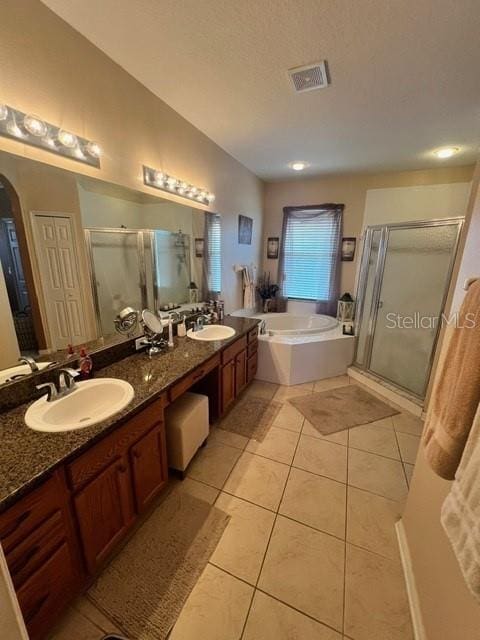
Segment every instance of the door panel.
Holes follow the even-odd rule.
[[[131,449],[131,455],[133,474],[134,493],[138,512],[142,512],[148,505],[153,498],[158,494],[165,484],[167,480],[167,466],[164,458],[166,447],[164,440],[164,427],[162,425],[156,427],[140,439]]]

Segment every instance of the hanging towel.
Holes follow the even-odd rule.
[[[474,596],[480,601],[480,435],[480,407],[476,414],[471,432],[454,481],[442,507],[441,516],[441,522],[450,541],[467,585]]]
[[[480,280],[476,280],[468,289],[455,327],[449,328],[450,338],[436,376],[435,383],[427,415],[424,438],[425,454],[432,469],[440,476],[449,480],[453,480],[472,426],[474,418],[480,399]]]

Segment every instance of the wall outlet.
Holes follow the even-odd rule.
[[[145,336],[141,336],[135,340],[135,350],[138,351],[144,349],[147,345],[145,342],[146,338]]]

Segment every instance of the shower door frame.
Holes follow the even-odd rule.
[[[103,335],[102,330],[100,308],[96,283],[95,266],[94,260],[91,233],[98,233],[134,234],[137,236],[137,248],[139,260],[139,265],[140,285],[142,306],[144,309],[148,307],[148,297],[146,271],[146,261],[145,257],[146,247],[145,239],[148,239],[153,271],[153,299],[156,310],[158,306],[157,291],[158,293],[156,254],[154,247],[154,231],[142,229],[130,229],[102,227],[93,227],[89,228],[85,228],[84,232],[89,265],[90,280],[94,305],[97,333],[99,337]]]
[[[358,303],[355,321],[355,331],[356,337],[354,359],[354,366],[386,382],[420,400],[424,400],[433,365],[435,353],[441,327],[441,321],[437,325],[428,364],[423,393],[420,395],[390,379],[375,372],[370,369],[378,313],[390,232],[391,230],[424,228],[457,225],[457,234],[452,251],[439,312],[439,317],[443,313],[450,288],[451,280],[464,223],[464,217],[454,217],[366,226],[364,233],[364,241],[359,276],[356,291],[356,298]],[[367,284],[373,236],[376,231],[380,231],[378,250],[374,273],[374,280],[370,310],[364,308],[364,296]],[[363,359],[363,364],[357,361],[359,338],[358,330],[362,323],[364,316],[368,320]]]

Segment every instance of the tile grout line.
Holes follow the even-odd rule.
[[[345,513],[345,521],[344,534],[345,538],[344,551],[344,561],[343,584],[343,598],[342,621],[342,634],[345,634],[345,619],[346,597],[346,593],[347,555],[347,541],[348,519],[349,482],[349,462],[350,440],[350,430],[347,430],[347,452],[346,475],[346,490]]]
[[[289,469],[276,511],[275,516],[265,549],[262,560],[260,565],[251,600],[244,623],[240,637],[240,640],[243,639],[246,627],[253,603],[254,598],[263,569],[265,561],[276,524],[278,519],[279,511],[286,489],[290,476],[292,465],[289,465]],[[300,433],[295,448],[292,459],[293,462],[300,440]],[[302,430],[303,428],[303,421],[302,423]]]

